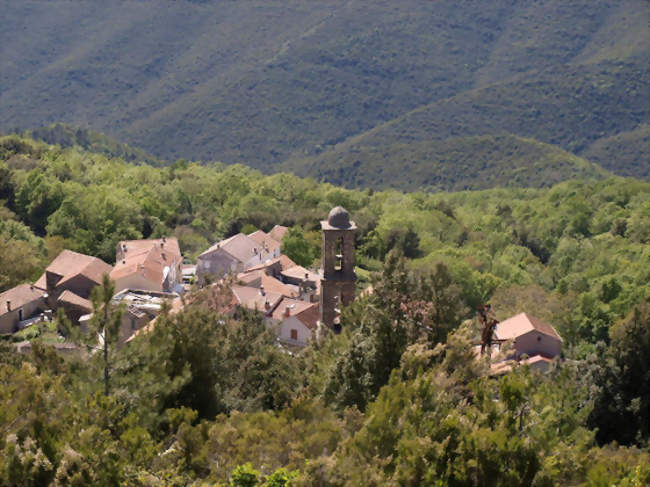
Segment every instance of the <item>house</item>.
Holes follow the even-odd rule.
[[[562,346],[562,339],[552,325],[524,312],[509,318],[497,324],[494,334],[494,340],[497,344],[491,351],[492,357],[497,357],[502,343],[507,342],[512,342],[512,350],[507,356],[491,365],[491,374],[500,374],[509,371],[515,362],[528,365],[535,370],[545,371],[554,358],[561,356]]]
[[[42,312],[47,308],[45,294],[43,290],[29,284],[22,284],[0,294],[0,334],[9,334],[21,329],[21,324]]]
[[[515,357],[518,358],[525,354],[529,357],[539,355],[551,359],[561,354],[562,344],[562,339],[552,325],[545,322],[526,313],[521,313],[498,323],[495,332],[495,338],[500,341],[507,340],[512,340]]]
[[[318,323],[320,316],[319,303],[308,303],[304,301],[288,298],[284,298],[267,319],[267,325],[274,330],[279,339],[286,344],[297,346],[306,346],[309,341],[312,337],[312,333],[317,329]]]
[[[217,279],[229,273],[239,273],[265,262],[272,258],[272,254],[259,243],[250,237],[242,233],[239,233],[227,239],[220,241],[198,256],[196,273],[199,284],[204,285],[209,278]]]
[[[115,284],[115,291],[119,292],[125,289],[139,289],[158,292],[172,292],[179,291],[183,281],[182,258],[177,238],[164,238],[158,239],[122,241],[118,243],[116,253],[116,264],[110,275]]]
[[[276,258],[280,256],[281,252],[281,242],[274,239],[268,234],[260,230],[258,230],[248,235],[248,236],[259,244],[264,249],[271,254],[270,258]]]
[[[276,241],[282,243],[282,241],[284,237],[288,230],[289,229],[285,226],[279,225],[275,225],[271,230],[268,235]]]
[[[42,275],[33,286],[46,292],[46,303],[49,309],[56,310],[61,306],[74,322],[79,316],[79,312],[87,308],[90,304],[89,300],[92,289],[101,283],[104,275],[111,273],[112,267],[101,260],[97,258],[64,249],[50,264]]]

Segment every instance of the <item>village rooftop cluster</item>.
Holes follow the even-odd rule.
[[[83,328],[92,316],[91,292],[107,274],[115,285],[114,306],[122,305],[123,310],[119,343],[126,343],[155,326],[155,321],[167,302],[170,314],[177,313],[188,303],[182,296],[194,281],[199,288],[217,287],[222,292],[225,287],[230,299],[217,311],[234,316],[240,308],[254,310],[262,314],[266,326],[275,333],[280,343],[290,347],[304,347],[325,328],[339,331],[340,307],[350,304],[355,299],[356,281],[354,253],[356,226],[345,209],[336,206],[321,224],[323,235],[322,264],[320,269],[314,270],[299,266],[282,253],[282,241],[288,229],[278,224],[268,233],[261,230],[248,234],[239,233],[216,243],[199,255],[195,266],[184,262],[177,238],[120,241],[116,248],[115,266],[111,266],[99,259],[65,249],[53,260],[34,284],[22,284],[0,294],[0,334],[12,334],[44,321],[49,321],[61,310],[71,322]],[[513,364],[522,361],[535,369],[546,370],[553,359],[561,354],[562,339],[553,326],[525,313],[518,314],[500,323],[481,312],[483,328],[482,346],[476,348],[477,356],[487,353],[491,360],[492,374],[507,372]],[[59,340],[52,344],[61,351],[74,350],[69,344]],[[29,341],[16,345],[21,352],[29,349]],[[506,353],[500,353],[503,343],[513,344]]]

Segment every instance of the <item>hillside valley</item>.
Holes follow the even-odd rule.
[[[351,186],[414,188],[418,181],[392,177],[390,184],[377,171],[390,171],[395,164],[377,154],[382,152],[401,161],[414,158],[427,188],[485,187],[484,183],[459,184],[459,174],[489,164],[517,163],[512,172],[537,170],[520,166],[528,160],[513,161],[511,144],[461,144],[459,137],[521,137],[554,146],[546,156],[534,155],[531,164],[538,165],[544,158],[556,162],[559,149],[590,160],[617,174],[648,178],[650,172],[648,78],[650,8],[644,0],[564,2],[560,1],[430,2],[291,2],[174,2],[161,9],[152,1],[123,1],[118,9],[108,2],[4,2],[0,41],[0,131],[29,130],[60,121],[101,132],[167,160],[186,159],[246,164],[268,173],[285,169]],[[554,163],[545,185],[557,180],[558,167]],[[443,169],[439,182],[426,176]],[[564,167],[576,160],[566,155]]]
[[[290,307],[271,312],[232,304],[237,282],[228,277],[201,289],[194,283],[168,305],[121,347],[117,343],[123,323],[132,331],[136,303],[112,307],[114,285],[107,274],[91,293],[89,332],[72,325],[64,313],[0,336],[0,397],[5,408],[0,416],[0,481],[3,485],[131,484],[136,485],[327,486],[388,485],[400,481],[419,486],[434,478],[440,486],[479,484],[473,465],[498,486],[559,485],[646,485],[650,480],[649,423],[650,384],[643,368],[650,350],[650,183],[601,173],[600,178],[576,179],[540,188],[508,188],[432,193],[348,189],[285,173],[267,175],[243,165],[199,164],[180,160],[161,168],[108,155],[113,150],[130,157],[134,150],[94,134],[60,128],[52,133],[69,142],[91,143],[101,152],[82,150],[77,143],[64,147],[14,135],[0,138],[0,319],[17,310],[19,293],[41,294],[35,280],[64,271],[52,266],[60,257],[89,260],[112,271],[141,255],[136,247],[149,241],[167,264],[179,246],[186,262],[199,262],[197,256],[224,238],[286,226],[281,251],[315,272],[321,263],[322,222],[335,206],[345,206],[357,226],[350,229],[357,292],[353,302],[341,308],[341,332],[316,331],[300,349],[282,342],[267,322],[268,315],[291,314]],[[543,373],[522,356],[498,372],[494,367],[509,345],[495,355],[478,355],[476,311],[489,301],[501,326],[518,316],[545,323],[562,352],[552,358],[536,355],[547,367]],[[476,137],[468,142],[490,145],[495,142],[534,151],[538,141]],[[260,284],[251,291],[257,300],[273,294]],[[97,340],[99,330],[105,338],[103,354]],[[582,159],[574,166],[591,169]]]

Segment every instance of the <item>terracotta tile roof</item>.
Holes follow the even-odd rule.
[[[139,273],[149,281],[159,285],[163,282],[165,275],[165,268],[174,265],[178,260],[179,256],[170,255],[167,249],[159,246],[150,246],[147,248],[141,248],[132,252],[128,250],[123,259],[118,261],[110,275],[111,279],[116,280],[131,275]]]
[[[315,328],[320,317],[319,307],[318,303],[309,303],[299,300],[287,298],[284,298],[275,309],[271,315],[274,320],[282,321],[287,318],[287,309],[288,307],[289,317],[295,317],[304,324],[307,328],[311,329]]]
[[[181,257],[181,252],[177,238],[173,237],[166,237],[165,240],[161,239],[146,239],[136,240],[120,241],[117,246],[122,249],[126,247],[126,254],[132,253],[147,252],[153,247],[161,248],[171,256],[174,256],[180,259]]]
[[[287,227],[280,225],[275,225],[271,230],[269,233],[269,236],[278,242],[282,242],[283,239],[288,229]]]
[[[513,339],[526,334],[532,331],[537,331],[561,341],[562,339],[553,326],[526,313],[521,313],[499,323],[498,324],[495,331],[496,337],[501,340],[506,340]]]
[[[298,265],[285,255],[283,254],[278,257],[267,261],[261,264],[254,266],[250,268],[245,271],[246,272],[254,271],[262,269],[267,269],[279,265],[280,271],[283,271],[292,267]]]
[[[68,304],[81,308],[89,312],[92,312],[93,308],[91,301],[83,298],[74,293],[69,290],[65,290],[58,298],[57,302]]]
[[[239,305],[252,310],[258,310],[264,313],[268,313],[275,309],[275,308],[282,299],[282,295],[278,293],[264,291],[263,295],[260,289],[246,286],[232,285],[232,291]],[[268,308],[266,305],[268,302]]]
[[[249,286],[258,287],[261,283],[262,276],[266,274],[264,269],[254,269],[237,274],[237,279],[238,283]]]
[[[260,244],[248,236],[240,233],[221,241],[215,244],[198,256],[200,257],[206,255],[220,249],[224,251],[240,262],[246,262],[250,260],[262,250]]]
[[[63,277],[57,285],[67,281],[72,278],[78,275],[83,275],[95,283],[100,284],[102,279],[103,274],[110,273],[113,268],[101,260],[97,258],[89,256],[68,250],[63,250],[50,264],[46,269],[46,271]],[[42,289],[46,289],[46,273],[44,273],[34,285]]]
[[[536,355],[520,361],[512,360],[497,362],[491,364],[489,374],[492,375],[502,375],[508,373],[512,370],[514,366],[519,365],[527,365],[532,366],[539,363],[544,363],[547,367],[553,360],[548,358],[540,355]]]
[[[7,313],[7,301],[11,301],[11,309],[14,310],[19,308],[29,303],[42,298],[44,292],[43,290],[29,284],[21,284],[0,294],[0,315]]]
[[[318,303],[309,303],[312,305],[297,314],[296,316],[305,326],[311,330],[316,329],[320,318],[320,309]]]
[[[272,253],[275,251],[280,249],[281,243],[266,233],[261,230],[257,230],[257,231],[247,235],[261,246],[267,249]]]
[[[307,280],[317,282],[319,279],[318,275],[311,271],[301,266],[296,265],[287,269],[282,271],[282,275],[288,277],[296,279],[300,279],[304,280],[307,274]]]
[[[281,281],[271,276],[262,273],[261,280],[261,285],[265,287],[263,288],[267,291],[278,293],[288,298],[299,297],[300,292],[297,286],[282,283]]]

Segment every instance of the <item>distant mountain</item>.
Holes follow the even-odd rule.
[[[20,2],[0,0],[0,130],[32,128],[60,121],[100,131],[165,159],[187,158],[247,164],[270,172],[285,167],[313,166],[319,161],[350,157],[341,150],[372,150],[382,146],[399,160],[413,155],[412,143],[450,140],[459,156],[440,155],[449,164],[485,158],[487,154],[471,152],[483,144],[458,145],[458,137],[523,137],[596,159],[614,172],[645,178],[650,176],[650,150],[643,134],[649,122],[650,6],[646,0],[597,1],[589,0],[548,0],[388,1],[334,0],[328,1],[164,2],[149,0],[114,2]],[[625,155],[611,159],[623,145]]]

